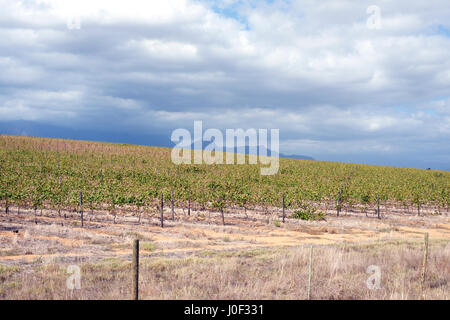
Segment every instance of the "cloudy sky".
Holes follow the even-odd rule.
[[[304,154],[315,159],[450,170],[450,7],[447,0],[412,1],[408,0],[317,0],[279,1],[229,0],[223,1],[201,0],[128,0],[124,1],[104,0],[0,0],[0,133],[46,135],[170,146],[170,133],[177,128],[193,129],[193,120],[202,120],[205,128],[280,128],[280,151],[285,154]]]

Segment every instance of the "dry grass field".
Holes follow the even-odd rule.
[[[145,299],[307,299],[307,292],[310,245],[314,245],[311,299],[450,299],[450,224],[448,215],[418,217],[413,214],[401,213],[389,214],[380,220],[374,217],[344,212],[339,218],[329,214],[324,221],[305,221],[288,218],[283,225],[278,214],[268,215],[250,211],[244,212],[230,210],[225,213],[226,225],[222,227],[220,213],[207,211],[192,210],[190,217],[181,207],[176,209],[175,221],[171,220],[170,208],[166,213],[165,227],[161,229],[158,215],[138,217],[127,213],[119,214],[115,222],[108,212],[85,213],[85,225],[81,228],[78,214],[72,212],[38,211],[36,224],[33,211],[11,207],[8,214],[0,213],[0,299],[129,299],[131,294],[131,271],[132,239],[140,238],[140,298]],[[70,275],[67,271],[68,265],[78,265],[81,270],[81,289],[69,290],[65,284]],[[424,233],[429,232],[430,242],[428,264],[425,285],[421,285]],[[366,272],[370,265],[380,266],[381,274],[380,289],[369,289],[366,283],[371,274]]]

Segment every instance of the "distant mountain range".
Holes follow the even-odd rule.
[[[312,157],[303,155],[287,155],[280,153],[280,157],[283,158],[299,159],[304,160],[316,160]]]
[[[142,145],[165,147],[171,148],[175,145],[168,136],[160,135],[141,134],[137,135],[121,132],[108,132],[91,130],[67,128],[49,124],[45,124],[33,121],[18,120],[5,122],[0,121],[0,134],[4,134],[24,136],[30,136],[67,139],[123,143]],[[289,155],[281,153],[278,155],[283,158],[287,158],[309,160],[316,160],[311,157],[303,155]],[[247,145],[244,152],[249,155],[249,148]],[[270,155],[274,153],[268,149],[265,154]],[[203,148],[211,143],[207,142],[203,144]],[[237,154],[237,146],[233,149]],[[261,153],[261,147],[258,152]]]
[[[309,156],[301,155],[289,155],[281,153],[279,153],[279,157],[284,158],[296,159],[307,160],[315,160],[315,159]],[[276,153],[269,149],[263,150],[265,149],[259,148],[257,151],[258,154],[260,154],[264,152],[265,155],[276,155],[274,154]],[[250,148],[249,146],[245,146],[245,154],[250,154]],[[238,147],[234,147],[234,153],[238,153]],[[211,143],[207,141],[206,145],[204,142],[203,148],[204,148]],[[190,148],[194,149],[194,144],[192,144]],[[226,151],[225,148],[222,150]]]

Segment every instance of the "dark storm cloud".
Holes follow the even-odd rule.
[[[281,152],[286,153],[308,154],[321,159],[391,164],[423,167],[430,162],[435,167],[449,169],[450,157],[450,39],[443,30],[449,27],[450,13],[445,1],[432,1],[425,6],[420,1],[381,2],[382,29],[370,30],[366,26],[368,2],[336,1],[275,1],[271,3],[248,1],[224,1],[219,5],[210,1],[177,0],[161,2],[131,0],[126,2],[108,1],[15,1],[3,0],[0,18],[0,121],[23,120],[106,133],[144,135],[153,134],[169,136],[173,128],[184,127],[191,129],[194,120],[204,120],[204,127],[231,128],[281,128]],[[70,30],[66,25],[68,18],[80,17],[80,29]]]

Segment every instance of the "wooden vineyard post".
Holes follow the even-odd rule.
[[[313,247],[311,244],[310,251],[309,268],[308,286],[308,288],[307,299],[310,300],[311,298],[311,287],[312,269],[312,263],[313,251]]]
[[[224,205],[222,203],[222,197],[219,198],[220,208],[222,218],[222,222],[224,226],[225,225],[224,214],[224,207],[223,209]]]
[[[9,210],[8,195],[8,182],[6,182],[6,200],[5,209],[5,213],[8,214]]]
[[[282,215],[283,223],[285,223],[285,194],[283,191],[282,200]]]
[[[84,223],[83,210],[82,205],[83,207],[83,198],[81,190],[80,193],[80,211],[81,225],[82,229],[84,227]]]
[[[339,217],[341,209],[342,204],[341,204],[343,189],[343,188],[342,186],[338,195],[337,204],[337,217]]]
[[[141,218],[141,211],[139,205],[138,208],[138,214],[139,212],[138,217],[138,224],[140,224]]]
[[[417,193],[417,204],[418,216],[420,216],[420,204],[419,193]]]
[[[171,194],[171,207],[172,217],[172,221],[174,221],[174,217],[175,219],[174,214],[174,192],[172,189]]]
[[[188,216],[190,216],[191,202],[190,197],[188,200]]]
[[[377,215],[378,219],[381,219],[380,210],[380,201],[378,193],[377,196]]]
[[[59,201],[58,212],[59,218],[61,218],[61,214],[62,198],[62,179],[60,175],[59,180]],[[61,225],[63,225],[63,222],[61,222]],[[65,219],[65,215],[64,213],[64,217]]]
[[[64,217],[65,221],[67,216],[66,215],[66,210],[64,210]],[[60,178],[60,184],[61,192],[62,192],[61,177]],[[61,202],[62,204],[62,200],[60,200]]]
[[[138,300],[139,298],[139,240],[135,239],[133,243],[133,247],[132,270],[133,275],[132,280],[132,300]]]
[[[424,252],[422,269],[421,280],[421,284],[423,290],[424,283],[425,283],[427,267],[428,254],[429,238],[429,234],[427,233],[425,233],[424,242]]]
[[[164,225],[164,214],[163,216],[164,209],[163,194],[162,192],[161,195],[161,226],[163,229]]]

